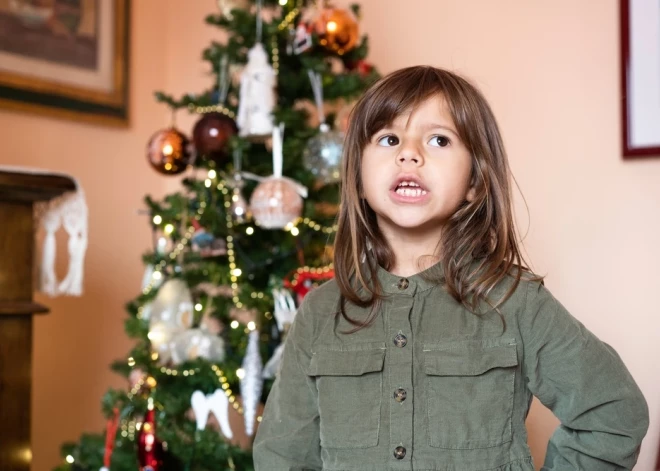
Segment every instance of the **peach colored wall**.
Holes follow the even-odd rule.
[[[530,219],[521,197],[516,195],[517,213],[529,257],[537,271],[547,275],[547,285],[572,313],[621,354],[649,400],[652,423],[636,471],[651,471],[660,438],[660,381],[655,358],[660,358],[660,313],[654,298],[660,279],[659,270],[660,158],[628,162],[621,161],[619,109],[618,0],[558,0],[554,2],[435,0],[362,0],[363,14],[362,28],[371,38],[371,60],[385,73],[403,66],[423,63],[450,68],[473,79],[490,100],[502,128],[513,171],[529,206]],[[49,470],[57,461],[58,443],[78,436],[82,430],[99,430],[103,425],[98,401],[109,385],[120,387],[123,383],[108,371],[109,362],[124,355],[130,343],[123,334],[123,303],[135,295],[143,269],[139,255],[149,242],[148,228],[134,213],[144,193],[174,188],[176,182],[156,176],[144,163],[143,146],[152,131],[166,123],[162,108],[152,102],[152,90],[165,89],[175,93],[200,91],[208,85],[200,55],[211,39],[220,39],[220,32],[202,23],[205,15],[215,10],[215,0],[134,1],[132,80],[133,127],[120,131],[0,112],[0,133],[5,146],[0,163],[41,166],[66,171],[78,176],[87,190],[90,206],[90,246],[87,262],[86,295],[80,299],[40,300],[54,307],[51,315],[38,320],[35,327],[34,470]],[[538,467],[542,463],[545,445],[558,421],[536,402],[528,421],[530,444]],[[182,114],[177,121],[187,133],[194,120]],[[102,171],[92,169],[94,163],[105,164]]]

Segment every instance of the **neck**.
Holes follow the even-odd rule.
[[[442,233],[441,228],[431,231],[421,231],[416,233],[412,231],[397,231],[381,226],[380,229],[392,250],[393,250],[395,261],[389,271],[394,274],[400,276],[410,276],[425,270],[431,267],[441,259],[441,255],[439,245],[440,238]]]

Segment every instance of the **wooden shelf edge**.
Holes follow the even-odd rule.
[[[0,170],[0,201],[31,202],[49,200],[58,196],[68,191],[74,191],[76,187],[75,181],[70,177],[66,175],[17,172],[12,172]]]
[[[7,315],[16,315],[39,314],[45,314],[49,312],[49,308],[40,304],[29,301],[11,301],[13,302],[5,301],[0,301],[0,316]]]

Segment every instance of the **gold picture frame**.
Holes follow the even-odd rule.
[[[0,107],[8,109],[91,123],[114,126],[129,126],[129,81],[128,77],[129,61],[130,0],[0,0]]]

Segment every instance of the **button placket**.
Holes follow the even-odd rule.
[[[412,382],[412,355],[413,351],[411,343],[412,339],[410,316],[414,301],[413,296],[394,296],[389,312],[389,320],[388,325],[390,337],[393,341],[393,345],[388,348],[388,354],[390,366],[388,370],[389,379],[390,429],[390,445],[392,452],[391,461],[411,460],[411,455],[407,455],[406,448],[412,446],[413,421],[412,416],[413,397]],[[409,284],[406,288],[412,288]]]

